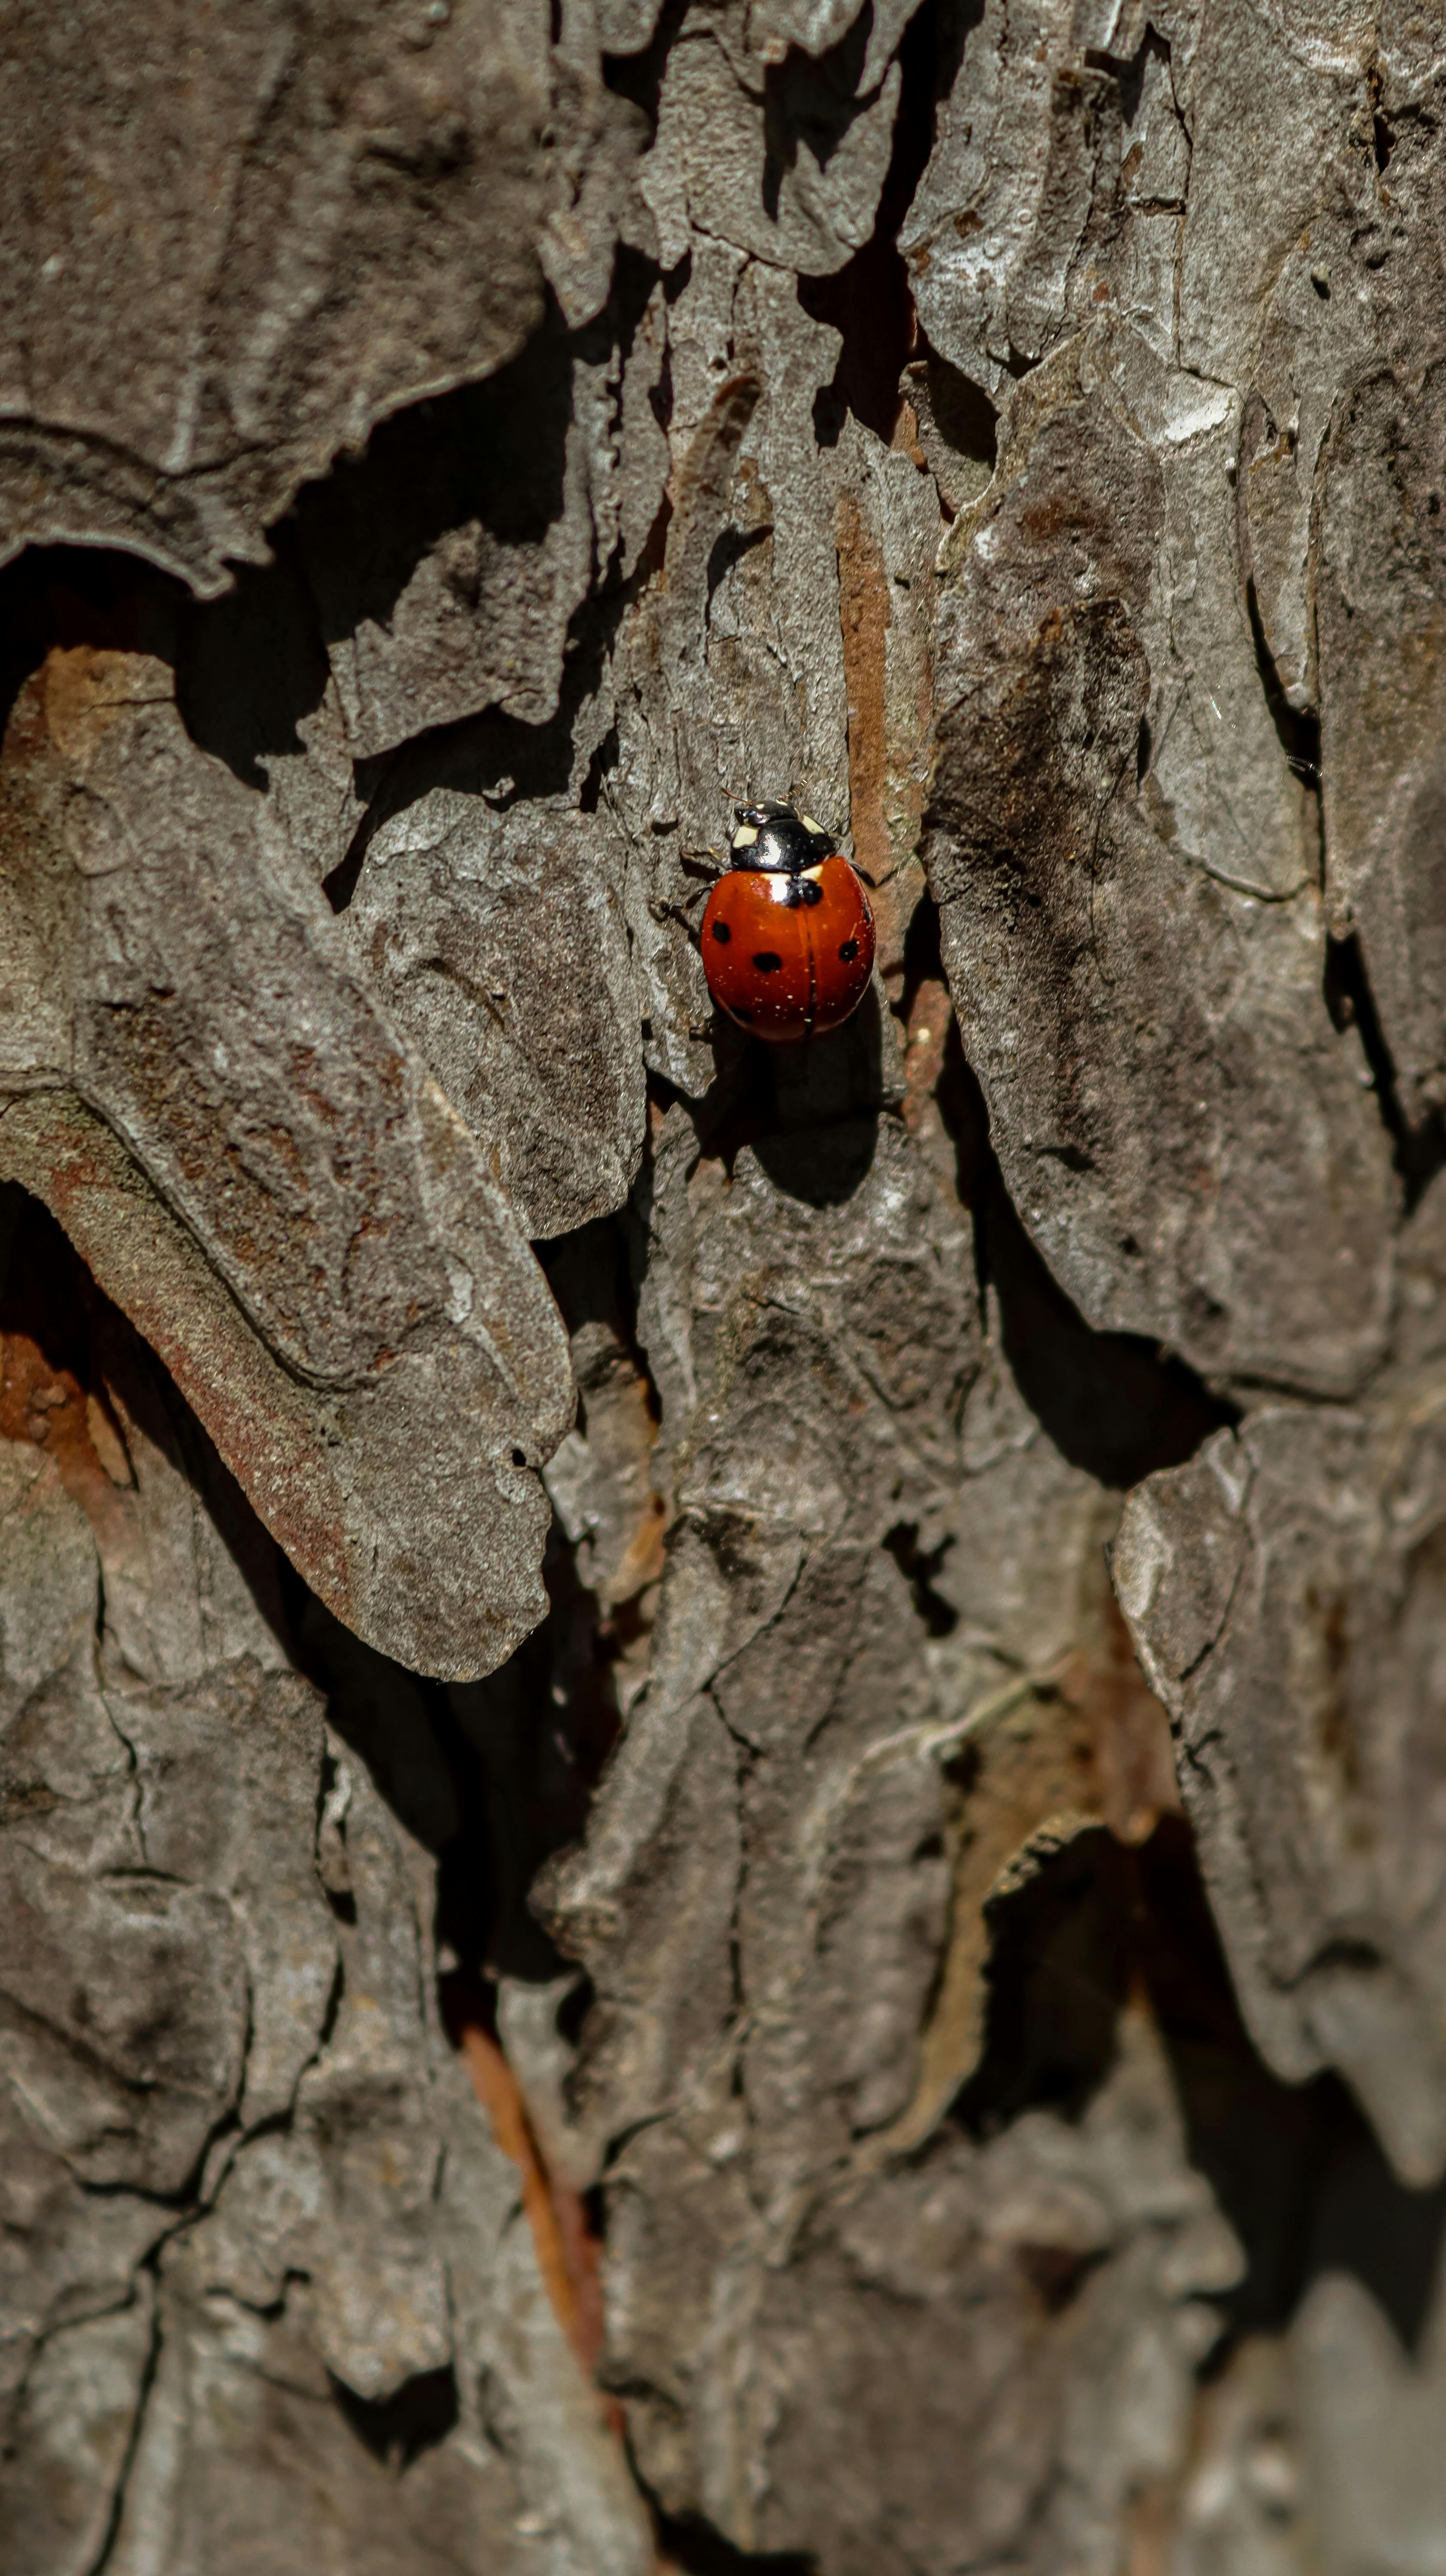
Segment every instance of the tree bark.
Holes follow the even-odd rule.
[[[0,2213],[0,2576],[706,2576],[756,2563],[783,2576],[1427,2576],[1446,2552],[1446,1768],[1446,371],[1446,33],[1404,0],[569,0],[38,8],[18,0],[6,55],[0,293]],[[819,815],[875,885],[875,984],[836,1037],[772,1050],[713,1018],[691,924],[736,800],[777,793]]]

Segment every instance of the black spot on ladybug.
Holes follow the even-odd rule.
[[[727,944],[731,938],[731,932],[728,924],[721,920],[715,920],[712,926],[712,935],[714,940],[722,944]]]
[[[823,900],[823,889],[815,880],[803,879],[800,885],[801,900],[807,905],[816,905]]]
[[[751,962],[754,968],[761,973],[772,973],[780,970],[782,963],[781,956],[773,952],[759,952],[754,954]]]
[[[856,939],[850,938],[842,943],[838,952],[841,962],[851,962],[858,956],[858,943]]]

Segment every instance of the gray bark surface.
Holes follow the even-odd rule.
[[[1446,1176],[1446,358],[1446,23],[1415,0],[352,0],[327,8],[73,5],[5,25],[0,332],[0,2576],[966,2576],[1436,2576],[1446,2558]],[[735,800],[778,793],[820,815],[875,885],[877,976],[845,1030],[792,1052],[714,1022],[691,925]]]

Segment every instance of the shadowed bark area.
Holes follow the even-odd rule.
[[[5,81],[0,293],[0,2572],[13,2576],[1307,2576],[1429,2576],[1446,2552],[1446,1627],[1446,913],[1441,899],[1446,48],[1429,9],[1237,0],[353,1],[331,10],[80,5],[17,14]],[[834,1036],[772,1049],[712,1013],[693,926],[736,802],[792,796],[868,874],[879,943],[872,987]]]

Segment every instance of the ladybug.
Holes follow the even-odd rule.
[[[728,868],[708,895],[699,941],[708,987],[716,1006],[759,1038],[776,1043],[798,1042],[836,1030],[855,1010],[870,982],[875,952],[874,921],[859,875],[817,823],[785,802],[770,801],[737,807]]]

